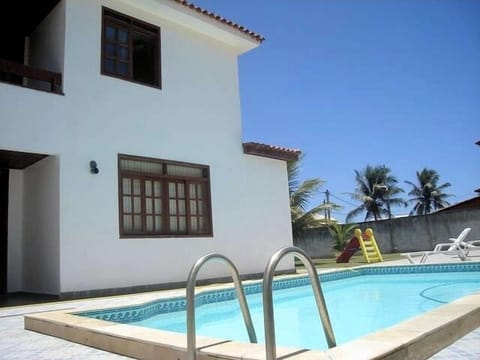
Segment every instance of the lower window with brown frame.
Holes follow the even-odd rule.
[[[194,236],[212,236],[212,231],[209,170],[208,166],[162,160],[125,155],[118,155],[119,181],[120,237],[151,237]]]

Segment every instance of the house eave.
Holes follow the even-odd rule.
[[[242,143],[244,153],[250,155],[254,155],[278,160],[287,161],[297,161],[302,151],[296,149],[292,149],[275,146],[258,143],[252,142]]]
[[[181,26],[226,44],[234,48],[239,55],[255,48],[259,46],[264,38],[253,32],[247,30],[243,27],[199,8],[187,2],[176,0],[122,0],[133,7],[142,9],[142,10]]]

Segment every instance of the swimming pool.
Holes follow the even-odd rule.
[[[328,309],[337,341],[339,345],[362,336],[388,327],[466,295],[480,290],[480,263],[475,263],[461,264],[383,267],[367,267],[352,271],[343,271],[320,275]],[[275,313],[278,345],[315,349],[323,349],[327,348],[309,284],[309,279],[305,277],[274,281]],[[197,295],[197,334],[210,337],[249,341],[237,303],[234,299],[234,289],[208,291]],[[149,327],[182,333],[186,331],[185,318],[185,298],[171,298],[137,306],[89,311],[76,314],[93,318]],[[244,286],[259,342],[263,342],[263,316],[261,300],[261,284],[252,283]]]

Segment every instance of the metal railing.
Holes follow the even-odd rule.
[[[232,261],[220,254],[209,254],[200,258],[191,269],[187,281],[186,295],[187,297],[187,360],[196,360],[196,339],[195,316],[195,287],[197,274],[203,265],[210,260],[218,260],[228,265],[230,268],[240,306],[251,344],[257,342],[256,335],[246,299],[243,289],[238,271]]]
[[[287,254],[292,253],[300,259],[307,270],[310,277],[317,306],[329,348],[335,347],[336,343],[334,335],[323,294],[315,267],[311,259],[306,252],[297,247],[286,247],[277,251],[271,258],[265,269],[263,280],[263,302],[264,320],[265,334],[266,360],[276,360],[276,347],[275,330],[273,306],[273,295],[272,290],[274,273],[277,266],[281,259]]]

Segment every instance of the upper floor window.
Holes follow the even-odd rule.
[[[119,155],[119,195],[120,233],[121,237],[148,237],[171,236],[208,236],[212,234],[209,175],[209,168],[206,166],[123,155]]]
[[[160,28],[106,8],[103,8],[102,43],[102,74],[108,75],[156,87],[161,87],[160,66]]]

